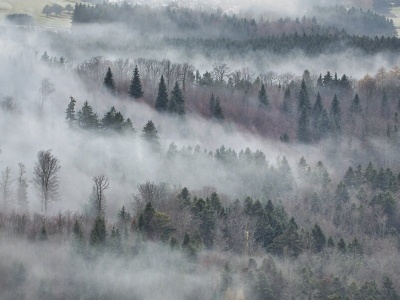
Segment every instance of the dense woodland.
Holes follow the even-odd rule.
[[[400,272],[396,266],[400,259],[400,180],[399,155],[400,69],[397,65],[396,54],[400,44],[391,21],[376,13],[356,8],[318,7],[313,10],[316,16],[298,18],[252,19],[224,14],[220,11],[199,11],[178,6],[154,7],[124,4],[75,5],[72,32],[36,32],[31,29],[6,29],[0,35],[5,44],[0,60],[5,70],[0,72],[0,126],[2,133],[0,148],[0,299],[248,299],[400,299]],[[319,65],[297,72],[285,72],[255,66],[247,59],[251,53],[285,59],[300,51],[309,57],[354,51],[372,60],[377,53],[388,60],[389,68],[380,67],[357,77],[350,66],[344,75],[335,69],[314,71]],[[111,42],[101,41],[102,35],[110,37],[109,24],[121,23],[134,33],[125,32]],[[167,53],[177,49],[186,54],[171,60]],[[29,43],[15,46],[32,33]],[[152,40],[146,36],[158,31],[159,35]],[[122,28],[116,25],[111,34]],[[146,49],[132,53],[131,49]]]

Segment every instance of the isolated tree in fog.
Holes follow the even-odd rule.
[[[116,92],[116,88],[112,73],[110,67],[109,67],[107,71],[106,75],[104,79],[104,85],[107,90],[112,94],[115,95]]]
[[[37,153],[37,160],[34,167],[34,174],[33,181],[34,185],[40,194],[41,196],[41,210],[47,213],[48,207],[50,201],[56,200],[58,193],[59,184],[58,179],[58,174],[61,167],[59,161],[56,157],[52,155],[51,150],[46,151],[42,150]]]
[[[144,95],[143,94],[142,86],[137,66],[135,66],[135,67],[129,90],[129,95],[135,99],[140,98]]]
[[[155,109],[160,112],[166,112],[168,109],[168,96],[167,89],[163,75],[162,74],[160,81],[158,89],[158,93],[157,98],[155,104]]]
[[[97,215],[104,214],[105,202],[105,197],[104,193],[109,187],[109,183],[108,178],[105,177],[105,175],[98,175],[100,176],[96,176],[93,178],[94,184],[93,189],[95,196],[94,202],[95,210]]]
[[[25,178],[26,170],[25,165],[19,162],[18,167],[19,167],[19,171],[16,186],[17,184],[16,193],[17,203],[20,210],[23,211],[27,211],[28,209],[28,203],[27,190],[28,186],[26,176]]]
[[[184,115],[185,113],[185,101],[181,90],[179,87],[178,82],[176,82],[173,89],[171,93],[171,96],[169,104],[169,112],[178,114],[179,115]]]
[[[81,110],[79,110],[77,114],[78,118],[78,124],[80,128],[85,129],[97,129],[99,126],[99,122],[98,117],[96,113],[94,113],[92,108],[88,103],[88,101],[85,101],[83,105]]]
[[[147,143],[153,147],[153,149],[157,151],[160,150],[160,146],[158,132],[154,124],[151,120],[149,120],[144,127],[142,131],[142,137]]]
[[[72,128],[73,127],[75,122],[76,122],[75,107],[76,101],[71,95],[70,97],[70,102],[66,110],[66,120],[70,128]]]
[[[213,117],[218,120],[223,120],[224,118],[223,112],[221,106],[220,107],[220,102],[219,97],[217,97],[215,103],[215,105],[213,113]]]
[[[0,184],[1,192],[3,203],[3,211],[6,211],[8,203],[9,202],[11,197],[13,180],[11,177],[11,169],[10,167],[6,167],[6,168],[2,173]]]
[[[259,106],[264,109],[267,109],[269,106],[268,96],[267,95],[264,83],[261,86],[261,87],[258,94]]]

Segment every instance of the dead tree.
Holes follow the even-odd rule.
[[[38,152],[37,159],[34,169],[34,175],[33,182],[36,188],[41,196],[41,211],[47,213],[48,209],[49,202],[57,199],[58,195],[58,190],[59,186],[58,179],[58,174],[61,167],[57,158],[51,154],[51,150],[46,151],[42,150]]]
[[[104,191],[108,189],[109,187],[109,182],[105,175],[100,175],[93,178],[94,184],[93,189],[95,196],[95,202],[94,204],[97,215],[103,214],[104,213],[105,203],[105,198]]]

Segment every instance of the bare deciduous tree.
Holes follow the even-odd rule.
[[[38,152],[37,161],[34,168],[34,175],[33,182],[38,191],[41,195],[41,210],[47,213],[48,207],[49,202],[57,199],[59,186],[58,179],[58,174],[61,167],[57,158],[51,154],[51,150],[46,151],[42,150]]]
[[[25,176],[26,172],[26,169],[24,164],[20,163],[18,164],[19,168],[19,172],[17,180],[17,190],[16,195],[18,207],[19,207],[21,211],[26,211],[28,210],[27,189],[28,186],[27,181]]]
[[[42,80],[41,85],[39,89],[40,103],[40,108],[42,111],[44,104],[49,96],[51,94],[55,91],[54,84],[52,84],[48,78],[46,78]]]
[[[108,178],[104,175],[98,175],[100,176],[96,176],[93,178],[94,184],[93,189],[95,196],[95,200],[94,198],[95,203],[95,207],[97,214],[102,214],[104,211],[105,202],[105,198],[104,191],[108,189],[109,187],[109,183]]]

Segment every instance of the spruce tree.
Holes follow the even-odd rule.
[[[93,113],[92,107],[89,105],[87,101],[85,101],[83,105],[81,110],[78,111],[78,124],[80,128],[85,129],[97,129],[99,126],[99,122],[97,114]]]
[[[316,101],[313,107],[311,116],[312,118],[311,122],[311,126],[313,130],[313,135],[315,140],[319,140],[321,137],[319,129],[319,125],[323,111],[324,108],[322,103],[322,99],[319,92],[318,93],[316,99]]]
[[[178,82],[176,82],[172,91],[171,94],[169,105],[169,112],[174,113],[180,115],[184,115],[185,113],[185,101],[181,90],[179,87]]]
[[[149,120],[144,127],[142,131],[142,138],[151,146],[154,151],[160,151],[160,146],[158,132],[154,124],[151,120]]]
[[[307,112],[307,113],[311,111],[311,104],[309,98],[305,81],[304,82],[304,78],[302,81],[300,90],[298,98],[298,111],[300,114],[304,110],[308,111]]]
[[[332,122],[331,126],[331,130],[334,136],[336,136],[340,135],[342,129],[341,111],[340,103],[338,99],[336,94],[335,94],[331,104],[330,113]]]
[[[324,108],[321,115],[318,126],[317,130],[319,139],[327,137],[331,127],[331,123],[327,110]]]
[[[103,217],[99,215],[96,219],[90,234],[90,244],[93,246],[99,246],[104,245],[106,237],[106,230],[105,221]]]
[[[267,109],[269,106],[269,102],[265,87],[264,82],[261,86],[261,89],[260,89],[258,94],[259,106],[260,107],[264,109]]]
[[[356,94],[352,102],[350,107],[350,111],[352,114],[356,114],[356,115],[361,113],[362,111],[360,100],[358,94]]]
[[[322,231],[322,230],[318,224],[315,224],[314,228],[312,230],[312,244],[314,253],[320,253],[324,248],[326,244],[326,240],[325,236]]]
[[[220,102],[219,97],[217,97],[215,103],[215,105],[213,113],[213,117],[216,119],[220,121],[224,119],[224,117],[222,109],[220,105]]]
[[[311,141],[310,121],[309,117],[309,113],[307,109],[302,109],[299,119],[298,123],[297,132],[297,138],[299,142],[304,143],[310,143]]]
[[[291,92],[289,87],[286,87],[283,99],[282,107],[281,108],[283,113],[288,114],[290,114],[292,111],[292,105],[291,96]]]
[[[135,67],[129,90],[129,95],[134,98],[137,99],[142,97],[143,95],[142,85],[141,82],[137,66],[135,66]]]
[[[212,94],[210,99],[209,102],[209,109],[211,117],[215,116],[214,115],[215,105],[215,99],[214,94]]]
[[[72,128],[74,125],[76,121],[75,108],[76,100],[71,96],[70,98],[70,102],[66,110],[66,120],[70,128]]]
[[[163,75],[162,75],[159,83],[158,92],[157,98],[155,104],[155,109],[159,112],[166,112],[168,109],[168,96],[167,89]]]
[[[116,88],[112,73],[110,67],[109,67],[107,71],[106,75],[104,79],[104,85],[107,90],[112,94],[115,95],[116,92]]]

